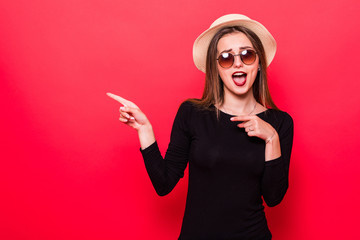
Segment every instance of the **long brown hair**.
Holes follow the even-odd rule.
[[[260,70],[257,75],[253,85],[253,93],[255,100],[265,107],[278,110],[271,97],[267,82],[267,65],[264,48],[258,36],[250,30],[242,26],[232,26],[223,28],[216,33],[210,43],[208,48],[206,60],[206,71],[204,91],[201,99],[188,99],[192,102],[204,109],[209,109],[213,105],[217,104],[221,105],[224,100],[224,87],[217,68],[217,46],[219,41],[224,35],[236,32],[241,32],[245,34],[251,42],[259,58],[259,64]]]

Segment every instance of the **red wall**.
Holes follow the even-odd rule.
[[[225,2],[204,0],[162,1],[69,0],[53,1],[2,0],[0,4],[0,153],[0,239],[165,239],[176,239],[180,230],[187,189],[186,176],[169,196],[161,198],[155,194],[143,164],[136,133],[118,121],[118,109],[120,105],[104,94],[109,91],[135,101],[147,114],[153,125],[161,150],[165,153],[173,119],[179,105],[185,98],[201,96],[205,76],[196,69],[192,61],[192,45],[195,38],[219,16],[229,13],[242,13],[263,23],[278,41],[278,51],[270,69],[270,88],[276,103],[293,116],[295,124],[295,138],[290,173],[290,187],[284,201],[275,208],[266,208],[269,224],[275,240],[288,239],[360,239],[358,226],[360,211],[358,200],[360,195],[359,181],[360,129],[358,122],[360,117],[360,81],[358,76],[360,48],[359,17],[360,5],[358,0],[235,1],[231,0]]]

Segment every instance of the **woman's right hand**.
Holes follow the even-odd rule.
[[[121,97],[111,93],[107,93],[108,96],[119,102],[125,106],[120,107],[120,116],[119,120],[125,124],[137,130],[141,147],[141,149],[145,149],[156,141],[154,133],[151,125],[145,114],[142,112],[136,104]]]
[[[120,108],[120,116],[119,120],[125,124],[137,130],[138,131],[142,128],[148,126],[150,126],[150,123],[145,114],[141,111],[137,105],[132,102],[121,97],[111,93],[106,93],[108,94],[106,95],[124,105]]]

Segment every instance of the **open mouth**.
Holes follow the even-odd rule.
[[[232,74],[232,78],[234,82],[237,86],[243,86],[246,82],[246,78],[247,74],[243,72],[236,72]]]

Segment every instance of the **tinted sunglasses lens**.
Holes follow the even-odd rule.
[[[243,52],[242,50],[240,57],[241,55],[241,59],[244,64],[249,65],[253,63],[256,59],[256,55],[255,51],[251,50],[244,50]]]
[[[219,56],[218,61],[220,66],[224,68],[228,68],[231,67],[234,61],[234,56],[232,54],[228,53],[223,53]]]

